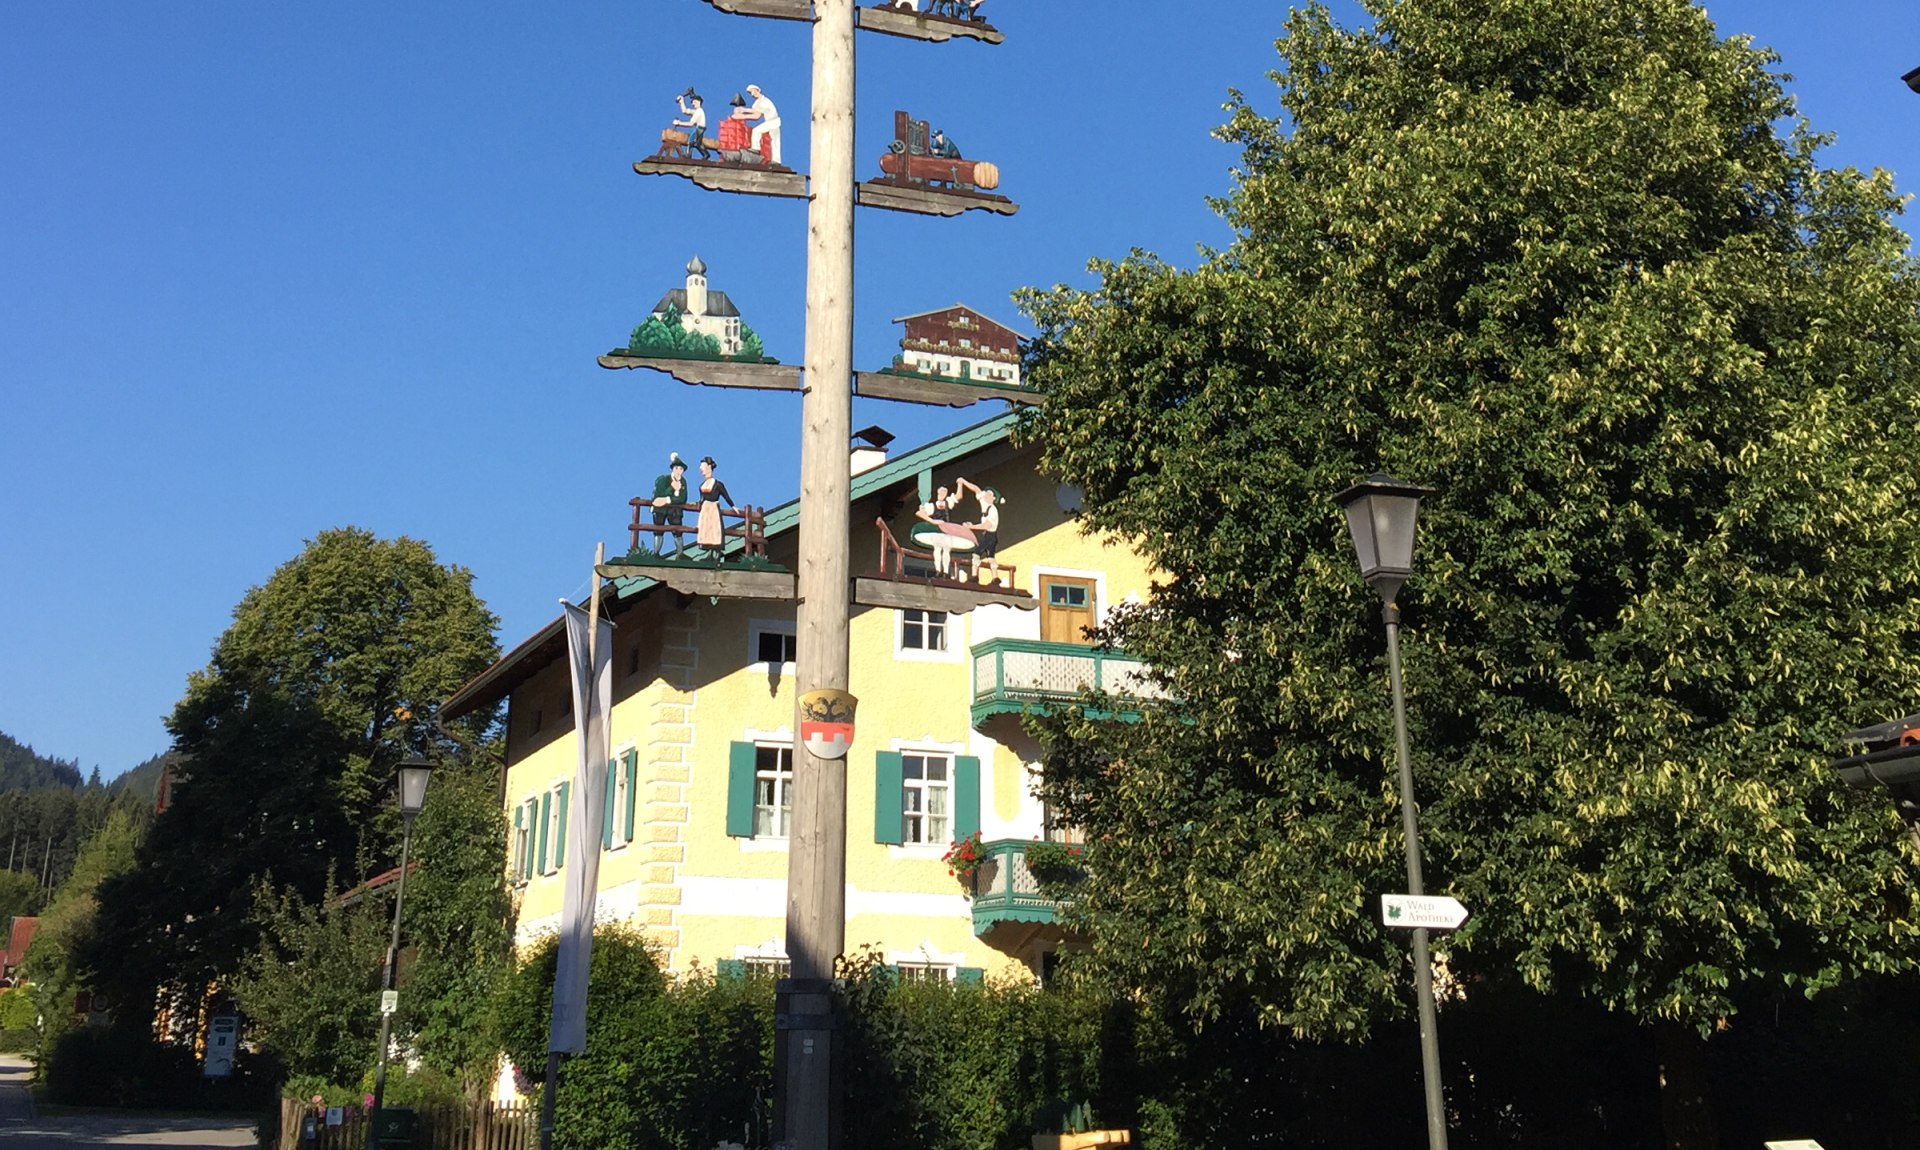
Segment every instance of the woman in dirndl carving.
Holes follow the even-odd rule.
[[[723,530],[720,501],[724,500],[729,509],[736,507],[723,482],[715,476],[716,461],[709,455],[699,460],[702,480],[699,486],[699,509],[696,526],[696,543],[707,551],[710,557],[717,557],[723,542]]]

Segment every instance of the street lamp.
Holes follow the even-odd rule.
[[[1920,68],[1916,68],[1904,74],[1902,78],[1909,88],[1915,92],[1920,94]]]
[[[1398,635],[1400,615],[1396,601],[1398,591],[1411,574],[1418,505],[1432,491],[1377,472],[1334,497],[1345,513],[1362,576],[1383,600],[1404,834],[1408,894],[1418,897],[1424,894]],[[1413,964],[1421,1043],[1429,1150],[1446,1150],[1447,1136],[1428,936],[1425,926],[1413,929]]]
[[[386,953],[383,981],[379,1051],[373,1095],[373,1111],[376,1116],[383,1107],[392,1014],[397,1009],[396,976],[402,908],[412,826],[422,808],[432,769],[430,763],[422,756],[412,755],[399,765],[399,801],[403,824],[403,840],[398,873],[390,943]],[[374,1150],[378,1146],[379,1123],[370,1116],[368,1127],[368,1148]]]
[[[1865,752],[1835,759],[1829,764],[1842,782],[1857,788],[1884,790],[1919,847],[1920,843],[1920,714],[1850,732],[1843,739],[1847,745],[1865,747]]]

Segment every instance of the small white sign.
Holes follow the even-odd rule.
[[[384,990],[382,993],[380,1010],[383,1015],[391,1015],[397,1012],[399,998],[397,990]]]
[[[203,1055],[203,1074],[207,1077],[230,1077],[233,1072],[237,1044],[238,1016],[220,1015],[209,1019]]]
[[[1764,1144],[1766,1150],[1825,1150],[1817,1141],[1809,1139],[1798,1139],[1800,1140],[1769,1141]]]
[[[1454,898],[1442,896],[1416,896],[1384,893],[1381,897],[1381,915],[1384,926],[1399,928],[1421,928],[1451,930],[1460,926],[1469,916],[1468,910]]]
[[[326,1111],[325,1124],[331,1127],[344,1126],[344,1106],[329,1106]]]

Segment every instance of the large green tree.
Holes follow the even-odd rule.
[[[410,539],[383,540],[362,529],[324,531],[240,602],[206,669],[195,674],[167,723],[181,757],[166,812],[156,819],[132,870],[103,884],[89,966],[122,1004],[149,1001],[154,993],[191,1005],[238,968],[259,937],[258,921],[249,914],[257,888],[265,882],[309,902],[319,899],[333,873],[360,879],[395,865],[400,826],[393,798],[396,765],[411,752],[461,759],[491,719],[474,715],[444,730],[433,720],[437,704],[495,659],[494,618],[473,593],[468,571],[439,563],[426,544]]]
[[[1691,1034],[1707,1033],[1766,990],[1816,991],[1864,971],[1909,971],[1920,951],[1912,853],[1885,804],[1837,789],[1823,765],[1841,730],[1908,711],[1920,634],[1920,482],[1899,444],[1920,426],[1920,288],[1888,176],[1824,168],[1766,52],[1718,34],[1703,10],[1682,0],[1367,0],[1371,27],[1341,28],[1317,5],[1294,12],[1279,43],[1277,118],[1236,96],[1221,137],[1242,149],[1232,188],[1218,203],[1234,241],[1187,272],[1144,254],[1096,266],[1097,288],[1027,293],[1039,334],[1029,376],[1047,396],[1024,427],[1049,472],[1084,489],[1084,524],[1132,539],[1162,572],[1149,603],[1115,613],[1109,637],[1157,664],[1181,702],[1132,725],[1066,721],[1049,732],[1048,797],[1092,834],[1083,908],[1108,975],[1206,1019],[1243,1010],[1307,1036],[1358,1036],[1409,1000],[1405,941],[1374,924],[1374,896],[1403,886],[1378,605],[1360,581],[1331,492],[1376,469],[1438,488],[1423,511],[1418,573],[1400,597],[1430,887],[1463,897],[1476,917],[1442,946],[1455,976],[1586,998],[1663,1034],[1673,1137],[1708,1144]]]

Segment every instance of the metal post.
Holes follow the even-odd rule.
[[[814,689],[847,689],[850,600],[850,469],[855,179],[854,134],[856,0],[816,0],[814,5],[807,282],[800,494],[796,698]],[[786,944],[793,978],[781,987],[776,1022],[782,1031],[784,1056],[776,1092],[776,1140],[794,1150],[830,1150],[834,1133],[832,980],[845,935],[846,774],[844,761],[818,758],[796,737],[793,753],[794,795],[790,844]]]
[[[390,941],[387,951],[382,987],[383,991],[395,990],[397,971],[397,956],[400,940],[401,916],[413,818],[407,816],[404,820],[403,843],[396,889],[396,897]],[[391,1014],[382,1010],[378,1059],[373,1094],[373,1108],[375,1113],[383,1107],[390,1036]],[[370,1150],[375,1150],[377,1128],[369,1115],[367,1145]]]
[[[1400,613],[1395,603],[1387,603],[1382,613],[1385,622],[1405,845],[1408,894],[1424,896],[1417,816],[1414,799],[1402,671],[1398,638]],[[1413,929],[1413,962],[1421,1047],[1429,1150],[1447,1150],[1447,1130],[1437,1036],[1437,1026],[1427,928]]]

